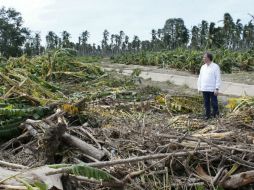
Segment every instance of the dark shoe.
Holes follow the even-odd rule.
[[[219,114],[217,114],[212,116],[216,119],[220,118]]]

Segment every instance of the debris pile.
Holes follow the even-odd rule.
[[[254,98],[245,98],[240,100],[221,118],[205,121],[199,116],[202,112],[202,98],[185,95],[173,96],[151,86],[142,87],[137,84],[136,75],[122,76],[114,72],[104,72],[96,65],[77,62],[68,52],[64,51],[59,56],[57,61],[53,61],[56,56],[37,58],[37,62],[23,57],[23,63],[10,61],[2,65],[0,75],[1,79],[0,92],[0,115],[1,119],[0,128],[1,143],[0,164],[0,189],[124,189],[185,189],[248,188],[254,181],[254,159],[253,155],[254,141]],[[49,68],[42,72],[42,67]]]

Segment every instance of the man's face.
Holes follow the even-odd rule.
[[[204,54],[203,59],[204,64],[205,63],[209,63],[210,61],[208,57],[207,58],[207,54]]]

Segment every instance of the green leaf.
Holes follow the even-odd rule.
[[[41,190],[47,190],[48,189],[48,185],[44,183],[37,181],[34,183],[34,186],[39,188]]]
[[[72,166],[71,164],[51,164],[53,165],[48,165],[49,168],[57,169],[62,168],[64,168]]]
[[[27,190],[36,190],[33,186],[29,184],[26,180],[16,177],[16,181],[17,180],[23,184],[27,187]]]
[[[10,104],[3,109],[5,109],[9,110],[13,109],[13,105]]]
[[[40,117],[40,115],[36,113],[32,115],[35,120],[38,120]]]
[[[205,190],[205,186],[203,185],[197,185],[196,187],[195,185],[195,190]]]
[[[73,165],[67,164],[57,164],[53,165],[49,165],[50,168],[54,168],[56,169],[61,168],[65,168],[68,173],[78,176],[84,176],[82,177],[92,178],[99,181],[108,181],[114,179],[114,177],[110,174],[100,169],[95,168],[82,164]]]
[[[93,178],[97,180],[109,181],[110,180],[114,178],[108,173],[102,170],[88,166],[84,165],[73,165],[71,169],[71,173],[75,175],[84,176],[84,177]]]

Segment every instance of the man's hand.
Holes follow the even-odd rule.
[[[214,95],[217,96],[218,96],[219,92],[219,90],[217,88],[214,92]]]

